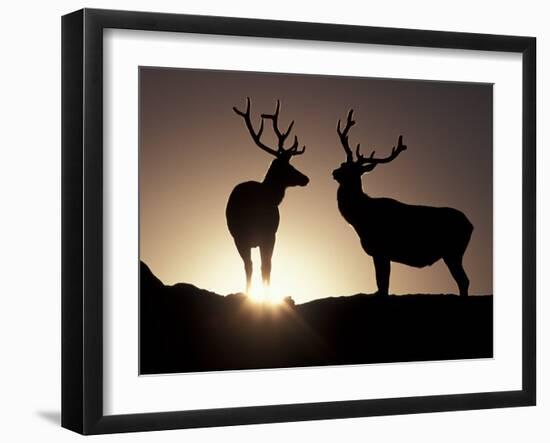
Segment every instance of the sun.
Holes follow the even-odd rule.
[[[284,290],[278,285],[273,284],[273,282],[268,286],[264,286],[264,284],[260,281],[253,279],[251,286],[250,291],[248,295],[252,301],[256,303],[265,304],[275,306],[280,305],[283,303],[286,296]]]

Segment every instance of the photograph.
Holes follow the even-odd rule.
[[[537,321],[540,268],[541,184],[537,81],[544,20],[527,8],[525,12],[458,8],[450,15],[416,3],[409,13],[382,5],[361,17],[361,7],[334,7],[330,14],[295,2],[275,14],[260,14],[232,3],[230,8],[162,11],[84,8],[61,15],[61,42],[51,74],[61,91],[41,86],[42,94],[53,94],[60,103],[61,162],[54,156],[36,157],[60,162],[61,205],[49,204],[61,217],[60,261],[61,272],[48,272],[61,286],[60,320],[61,330],[54,349],[27,352],[30,363],[15,366],[34,369],[47,351],[61,387],[60,426],[83,435],[134,433],[204,428],[216,438],[246,440],[237,428],[263,439],[266,427],[288,429],[287,435],[269,432],[270,440],[299,440],[301,434],[329,439],[345,434],[397,441],[418,437],[431,442],[452,430],[456,440],[537,440],[545,414],[537,374],[541,360],[539,336],[548,336],[545,322]],[[56,113],[50,107],[31,132],[28,117],[16,133],[40,138]],[[25,165],[47,174],[50,168],[23,149]],[[30,272],[26,259],[25,274],[14,282],[44,282]],[[44,309],[37,309],[30,323],[44,326]],[[21,88],[12,88],[16,95],[12,114],[21,109]],[[43,404],[32,388],[32,402],[19,394],[11,400]],[[50,391],[46,377],[26,376]],[[37,430],[21,418],[12,428]],[[38,107],[45,103],[36,92],[28,95]],[[41,205],[21,205],[17,207],[40,213]],[[35,37],[26,40],[36,49],[43,42]],[[38,51],[32,60],[45,66]],[[38,327],[54,336],[56,328]],[[368,426],[350,430],[363,419]],[[29,322],[12,316],[18,325]]]
[[[139,66],[139,264],[139,375],[375,364],[493,358],[493,83],[488,83]]]

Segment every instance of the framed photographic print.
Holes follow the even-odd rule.
[[[92,434],[534,405],[536,397],[535,312],[535,38],[231,18],[84,9],[62,17],[63,158],[62,426],[84,434]]]

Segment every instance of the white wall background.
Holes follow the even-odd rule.
[[[4,441],[72,441],[85,438],[59,427],[60,401],[60,15],[84,7],[111,8],[323,22],[536,36],[538,40],[539,227],[549,222],[548,180],[542,171],[550,171],[549,157],[543,154],[544,123],[550,121],[550,111],[544,109],[550,99],[541,79],[550,76],[550,36],[544,2],[525,0],[521,2],[485,2],[466,0],[447,2],[420,0],[413,1],[355,2],[348,0],[328,3],[285,0],[275,2],[206,0],[194,2],[123,0],[77,2],[54,0],[50,2],[8,2],[2,7],[0,89],[0,212],[0,262],[3,304],[0,309],[0,438]],[[550,371],[550,322],[546,321],[549,303],[543,296],[550,290],[549,265],[550,235],[539,231],[539,365],[538,407],[356,419],[135,434],[96,437],[93,441],[219,441],[230,442],[327,441],[417,442],[515,441],[546,442],[550,437],[550,385],[545,377]],[[517,156],[520,167],[520,153],[509,153]]]

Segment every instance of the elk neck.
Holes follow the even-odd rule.
[[[281,181],[279,177],[272,173],[271,169],[269,169],[262,183],[264,187],[266,199],[273,205],[278,206],[282,201],[284,197],[286,188],[287,187],[285,183]]]
[[[359,207],[364,208],[363,204],[368,204],[372,199],[363,191],[360,177],[358,180],[348,183],[340,184],[337,191],[337,200],[339,209],[342,215],[349,223],[353,224],[357,214]]]

